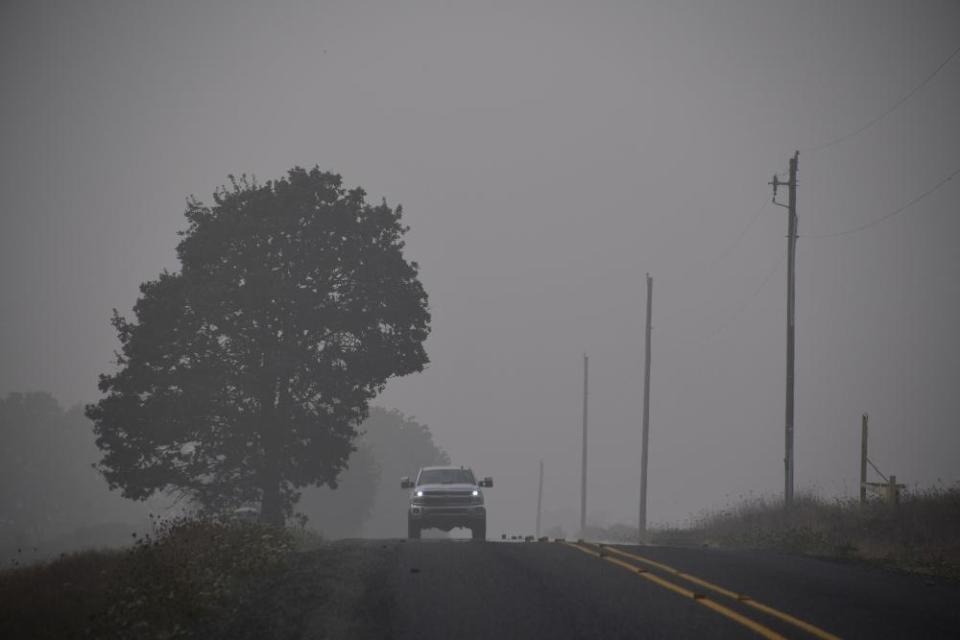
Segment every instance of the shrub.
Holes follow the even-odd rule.
[[[285,530],[244,522],[178,518],[156,521],[153,534],[142,538],[123,558],[109,589],[110,604],[96,622],[97,637],[131,637],[160,639],[195,636],[198,630],[203,630],[203,635],[215,635],[216,627],[242,610],[261,582],[281,574],[288,566],[290,554],[294,549],[294,537]]]
[[[96,612],[107,610],[110,597],[105,587],[113,580],[123,560],[121,551],[87,551],[62,556],[56,561],[0,571],[0,637],[46,639],[83,638],[91,623],[91,616]]]
[[[238,637],[257,637],[263,629],[250,627],[251,636],[237,631],[235,621],[251,619],[249,613],[290,566],[292,554],[298,544],[318,544],[316,536],[249,523],[208,519],[177,518],[168,520],[156,519],[152,534],[137,539],[132,548],[112,551],[91,551],[62,556],[53,562],[0,571],[0,637],[59,638],[139,638],[152,639]]]

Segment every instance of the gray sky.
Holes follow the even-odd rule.
[[[294,165],[321,166],[406,209],[409,257],[420,262],[434,317],[427,372],[391,383],[379,402],[425,421],[456,461],[492,476],[490,533],[533,527],[538,459],[547,463],[546,509],[575,508],[579,500],[581,354],[591,355],[590,506],[608,520],[634,521],[638,497],[645,271],[655,278],[649,515],[653,522],[679,522],[703,509],[782,489],[786,211],[769,203],[769,178],[800,148],[799,227],[802,235],[851,229],[890,213],[960,168],[960,55],[906,103],[863,133],[820,151],[807,150],[855,130],[896,103],[960,45],[960,4],[953,2],[357,2],[6,2],[0,6],[0,110],[3,211],[0,233],[0,391],[49,389],[65,404],[95,399],[97,374],[108,369],[117,341],[108,321],[113,306],[128,314],[142,282],[177,266],[174,250],[187,194],[204,199],[233,172],[275,178]],[[856,494],[860,413],[870,412],[872,459],[913,487],[960,481],[959,386],[960,275],[958,178],[891,220],[856,234],[798,241],[796,467],[798,486],[841,497]]]

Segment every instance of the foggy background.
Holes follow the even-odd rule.
[[[0,4],[0,188],[4,194],[0,253],[0,393],[46,389],[64,406],[97,399],[97,373],[111,370],[117,339],[108,321],[113,307],[129,315],[141,282],[178,267],[174,252],[188,194],[207,201],[230,172],[272,180],[296,164],[340,172],[346,183],[405,207],[408,258],[419,262],[434,317],[426,372],[391,382],[376,403],[425,422],[454,462],[496,479],[487,494],[490,533],[533,532],[539,459],[545,461],[544,525],[562,524],[570,534],[578,522],[582,353],[591,356],[589,519],[635,523],[638,498],[645,272],[655,279],[648,520],[676,525],[705,508],[720,508],[744,496],[782,493],[786,211],[771,204],[769,180],[799,148],[797,295],[796,477],[798,488],[851,497],[857,492],[860,414],[871,413],[871,460],[912,488],[960,481],[960,398],[956,368],[960,352],[958,178],[899,215],[858,233],[821,239],[804,237],[853,229],[896,210],[960,168],[960,56],[908,101],[859,135],[815,152],[809,150],[856,130],[894,105],[960,46],[960,4],[953,2],[371,2],[203,3],[7,2]]]

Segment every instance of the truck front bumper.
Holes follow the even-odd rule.
[[[431,527],[435,526],[442,527],[468,526],[485,521],[486,515],[485,505],[431,506],[414,504],[409,506],[408,515],[411,522],[420,524],[421,527]]]

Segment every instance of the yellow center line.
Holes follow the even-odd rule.
[[[799,628],[823,640],[840,640],[839,637],[791,615],[759,602],[744,594],[739,594],[669,566],[649,559],[611,546],[600,545],[601,552],[608,551],[618,554],[657,568],[722,595],[731,598]]]
[[[577,544],[563,542],[566,545],[626,569],[671,591],[685,597],[693,599],[697,603],[702,605],[750,629],[768,640],[786,640],[786,638],[773,630],[738,613],[712,600],[701,594],[688,590],[632,564]]]

